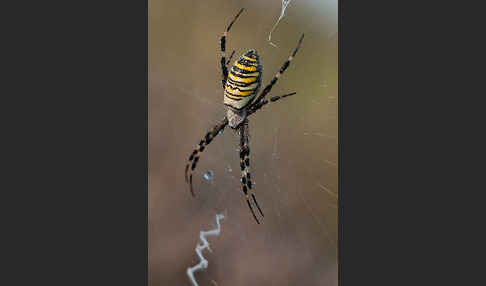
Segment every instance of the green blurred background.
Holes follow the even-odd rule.
[[[272,40],[278,47],[269,44],[268,35],[280,15],[282,3],[276,0],[229,1],[225,0],[185,1],[149,0],[149,252],[149,285],[190,285],[185,270],[199,262],[195,250],[200,231],[214,228],[216,212],[227,215],[221,222],[221,236],[208,238],[213,252],[203,251],[210,267],[205,271],[194,274],[200,285],[337,285],[337,210],[338,172],[337,107],[338,99],[337,0],[294,0],[288,6],[284,17],[272,34]],[[225,115],[221,82],[219,39],[225,28],[241,7],[246,9],[232,28],[227,39],[227,55],[236,50],[233,60],[250,48],[258,50],[263,66],[263,85],[268,83],[295,47],[302,32],[306,37],[297,56],[272,90],[268,97],[296,91],[297,95],[270,104],[250,118],[251,173],[258,200],[265,214],[262,225],[256,225],[241,192],[237,135],[228,128],[204,150],[194,175],[195,199],[190,195],[183,173],[187,158],[206,131]],[[215,174],[208,182],[202,176],[210,170]]]

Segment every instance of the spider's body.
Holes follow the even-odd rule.
[[[262,67],[257,52],[251,49],[235,61],[228,74],[224,89],[224,103],[228,108],[227,117],[231,128],[236,129],[246,118],[247,114],[246,109],[255,97],[261,84]]]
[[[250,194],[262,217],[263,213],[258,205],[254,192],[248,193],[252,188],[252,183],[249,169],[250,165],[249,156],[250,152],[249,143],[249,125],[248,117],[255,112],[270,102],[264,98],[270,91],[281,75],[288,67],[296,54],[302,42],[304,34],[302,35],[296,48],[272,80],[257,97],[256,96],[260,88],[262,75],[262,66],[258,55],[256,51],[252,49],[249,50],[238,59],[234,63],[229,72],[227,67],[230,60],[226,61],[225,52],[227,35],[231,27],[243,10],[242,8],[229,25],[221,38],[221,53],[222,84],[224,91],[224,103],[228,108],[227,113],[223,120],[210,130],[199,143],[196,148],[191,154],[185,169],[185,177],[190,186],[191,193],[194,196],[192,185],[192,173],[196,166],[201,153],[211,141],[229,125],[232,129],[237,130],[240,137],[240,151],[241,185],[248,205],[257,223],[259,222],[250,203]],[[273,97],[269,100],[273,102],[278,100],[295,94],[295,92],[292,93]],[[234,50],[230,57],[231,60]]]
[[[253,50],[250,50],[235,61],[229,72],[224,91],[224,104],[236,110],[240,110],[246,107],[255,96],[260,86],[261,82],[262,67],[257,53]]]

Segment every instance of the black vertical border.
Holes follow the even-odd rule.
[[[468,33],[483,26],[470,23],[482,18],[473,14],[483,11],[466,5],[420,1],[395,2],[387,1],[340,1],[339,2],[339,240],[339,285],[412,285],[469,284],[474,271],[460,272],[474,264],[465,255],[476,254],[479,247],[468,248],[475,237],[462,226],[471,223],[471,217],[485,217],[470,213],[482,208],[473,206],[474,200],[483,205],[483,200],[471,199],[470,193],[480,191],[483,184],[467,185],[481,178],[463,160],[477,158],[480,151],[466,154],[477,141],[463,134],[477,134],[466,130],[476,122],[485,122],[468,117],[478,115],[467,95],[477,96],[478,88],[470,93],[467,89],[474,83],[475,74],[469,73],[469,69],[455,64],[477,64],[477,60],[468,58],[474,45],[466,42],[478,37],[470,37]],[[459,31],[461,42],[454,39],[454,31]],[[466,228],[477,229],[480,221]],[[344,243],[343,228],[347,229]],[[346,197],[346,210],[344,213],[344,197]],[[468,79],[461,82],[461,76]]]
[[[2,130],[2,163],[8,168],[2,177],[2,215],[8,222],[2,224],[3,251],[1,256],[8,266],[1,274],[1,285],[147,285],[147,209],[148,187],[147,179],[148,105],[148,0],[112,1],[86,1],[78,2],[53,1],[9,2],[2,7],[5,32],[2,36],[3,56],[2,67],[6,72],[2,86],[2,115],[5,126]]]

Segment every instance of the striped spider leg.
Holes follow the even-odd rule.
[[[302,34],[299,41],[297,46],[293,52],[289,57],[286,62],[285,61],[283,65],[279,71],[274,77],[270,83],[264,89],[261,93],[256,99],[250,106],[250,109],[255,105],[261,102],[264,98],[271,90],[273,86],[288,67],[290,63],[294,58],[298,51],[302,43],[304,36],[304,34]]]
[[[226,81],[226,80],[228,76],[228,71],[227,66],[230,61],[232,56],[233,56],[234,52],[234,50],[229,59],[227,63],[225,58],[226,54],[226,38],[232,26],[241,13],[245,10],[242,8],[233,19],[230,23],[221,37],[220,41],[221,55],[221,59],[222,79],[222,85],[224,89]]]
[[[196,196],[193,190],[192,181],[192,173],[196,166],[200,156],[201,152],[203,152],[207,145],[209,145],[216,136],[221,133],[227,125],[228,121],[226,117],[218,123],[209,131],[208,131],[204,137],[199,143],[191,154],[189,158],[185,168],[185,179],[187,183],[189,183],[192,196]]]
[[[240,158],[241,178],[241,182],[242,190],[245,196],[245,198],[252,214],[257,223],[260,224],[259,220],[258,220],[250,203],[250,200],[248,192],[250,190],[253,201],[263,218],[264,215],[257,201],[255,195],[253,190],[252,192],[252,184],[249,167],[250,167],[249,154],[250,154],[249,139],[249,133],[248,118],[239,126],[240,146]]]

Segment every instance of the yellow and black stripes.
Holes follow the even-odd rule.
[[[230,76],[231,77],[228,77],[227,81],[230,85],[230,86],[246,88],[255,84],[256,82],[257,84],[257,80],[256,78],[246,77],[241,77],[241,75],[238,82],[238,79],[234,79]],[[242,79],[246,79],[249,78],[249,80],[240,80]]]
[[[185,170],[185,179],[190,185],[190,190],[192,195],[195,196],[192,186],[192,173],[196,166],[200,156],[200,153],[204,151],[205,147],[211,143],[214,138],[224,130],[228,123],[228,119],[225,117],[224,119],[209,131],[208,131],[203,139],[199,143],[191,154],[186,165]],[[187,175],[189,171],[189,176]]]
[[[275,76],[272,80],[269,85],[266,86],[262,92],[256,99],[252,105],[253,106],[258,103],[269,93],[273,86],[288,67],[291,61],[293,60],[301,45],[304,37],[303,33],[299,41],[297,46],[293,52],[289,57],[287,61],[285,61],[278,73]]]
[[[222,85],[224,89],[226,81],[228,74],[227,65],[225,56],[226,44],[226,38],[233,24],[242,12],[243,12],[244,8],[242,8],[230,23],[220,39],[220,44],[222,55],[221,62],[220,60],[222,72]],[[231,58],[233,54],[232,54],[230,58]]]
[[[240,161],[241,177],[241,181],[242,189],[245,195],[245,198],[254,218],[258,224],[260,223],[255,214],[250,202],[249,198],[248,191],[252,189],[252,183],[249,168],[250,165],[249,158],[250,151],[249,146],[249,135],[248,120],[244,120],[246,121],[242,124],[241,124],[239,128],[240,134]],[[252,191],[251,195],[253,200],[263,218],[264,215],[259,206],[254,193]]]
[[[253,50],[249,50],[236,61],[235,62],[230,71],[225,85],[224,96],[224,104],[238,110],[245,108],[252,100],[255,96],[261,84],[261,73],[262,69],[257,52]]]

